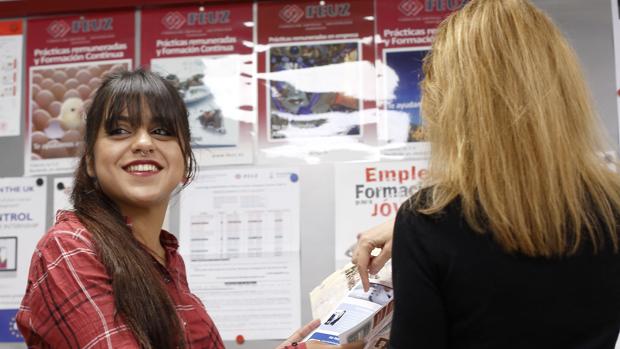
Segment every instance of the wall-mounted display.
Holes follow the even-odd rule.
[[[298,1],[292,2],[269,1],[257,3],[257,35],[259,82],[259,155],[262,162],[280,161],[284,158],[313,162],[372,157],[374,152],[364,142],[369,139],[374,143],[375,135],[374,124],[368,125],[369,109],[374,102],[374,71],[372,67],[374,60],[373,31],[374,21],[372,1],[362,1],[322,4],[315,1]]]
[[[23,23],[21,19],[20,20],[0,21],[0,137],[12,136],[16,136],[20,134],[21,102],[22,89],[23,63],[22,55],[23,51]]]
[[[84,128],[84,111],[88,106],[95,91],[105,76],[114,71],[131,68],[134,53],[135,19],[133,11],[121,12],[84,14],[86,15],[36,19],[28,20],[27,48],[26,61],[28,67],[27,80],[27,117],[26,121],[27,129],[25,159],[25,171],[26,175],[63,173],[68,173],[74,171],[78,153],[82,144]]]
[[[253,49],[253,23],[252,3],[237,3],[228,5],[203,7],[197,6],[146,10],[142,11],[142,62],[174,83],[187,105],[192,136],[192,147],[201,166],[251,163],[253,159],[253,133],[256,117],[255,63]]]

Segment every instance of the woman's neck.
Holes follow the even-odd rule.
[[[161,244],[159,239],[166,212],[167,205],[162,205],[155,207],[150,207],[145,209],[139,208],[132,208],[130,209],[121,207],[121,210],[124,216],[128,217],[132,227],[132,231],[137,240],[141,242],[158,259],[163,259],[165,262],[165,251]]]

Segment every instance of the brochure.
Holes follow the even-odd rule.
[[[391,264],[389,261],[377,275],[370,275],[370,289],[364,292],[362,284],[355,265],[349,264],[333,273],[310,293],[313,317],[321,319],[321,325],[306,337],[307,341],[315,340],[334,345],[344,344],[359,341],[366,342],[365,348],[387,348],[392,317],[394,296],[391,275]]]

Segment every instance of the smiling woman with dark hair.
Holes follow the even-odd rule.
[[[200,301],[189,292],[183,261],[177,252],[178,244],[176,238],[161,228],[170,196],[175,189],[188,183],[194,175],[195,162],[190,146],[190,135],[185,106],[175,89],[167,82],[156,75],[143,70],[116,73],[109,76],[98,89],[87,115],[85,149],[76,172],[72,200],[76,211],[62,211],[57,214],[56,223],[40,241],[32,258],[27,292],[17,317],[18,324],[29,347],[78,348],[117,348],[124,347],[159,348],[197,347],[223,348],[222,340]]]

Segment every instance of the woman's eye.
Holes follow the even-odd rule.
[[[151,131],[151,132],[156,135],[163,136],[172,136],[172,133],[166,129],[162,128],[156,128]]]
[[[122,128],[118,127],[120,128],[115,128],[109,131],[108,134],[113,136],[116,135],[122,135],[129,134],[130,132],[130,131],[124,128]]]

